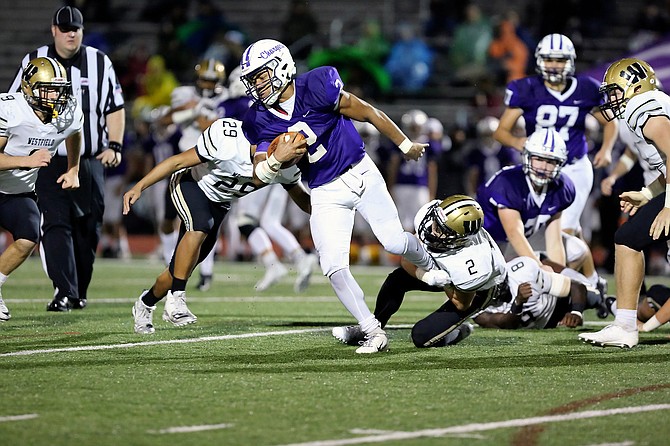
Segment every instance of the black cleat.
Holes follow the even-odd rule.
[[[68,306],[72,309],[76,310],[80,310],[85,308],[87,304],[87,299],[82,299],[68,298]]]
[[[69,297],[64,297],[60,298],[56,297],[47,305],[47,311],[60,312],[69,312],[71,308],[70,306]]]

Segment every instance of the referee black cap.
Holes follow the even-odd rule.
[[[82,14],[78,8],[69,6],[59,8],[54,15],[53,20],[53,25],[58,26],[68,27],[83,28],[83,18]]]

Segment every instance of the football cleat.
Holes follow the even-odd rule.
[[[0,293],[0,321],[6,321],[10,319],[11,317],[10,313],[2,298],[1,291]]]
[[[616,324],[610,324],[598,332],[592,333],[583,333],[578,336],[583,342],[590,343],[597,346],[606,347],[610,346],[624,348],[632,348],[638,344],[639,335],[637,330],[629,331],[625,329],[621,326]]]
[[[360,345],[361,342],[365,340],[365,334],[362,330],[359,324],[355,325],[335,327],[332,330],[332,335],[341,342],[348,345]]]
[[[134,318],[134,332],[140,334],[151,334],[155,332],[152,319],[153,315],[153,311],[157,308],[154,306],[148,306],[142,302],[142,297],[147,291],[146,289],[136,301],[132,309],[132,314]]]
[[[287,269],[283,264],[279,263],[266,270],[264,277],[256,283],[255,288],[258,291],[265,291],[273,285],[280,281],[280,280],[289,273]]]
[[[68,297],[55,297],[47,306],[47,311],[54,312],[69,312],[71,308]]]
[[[474,330],[474,326],[468,322],[464,322],[457,328],[458,334],[454,340],[449,345],[454,345],[460,342],[470,336]]]
[[[185,301],[185,291],[173,291],[175,292],[168,291],[166,298],[164,310],[162,317],[164,321],[169,322],[178,327],[187,325],[197,322],[197,317],[188,308]]]
[[[318,257],[314,254],[307,254],[296,264],[297,272],[298,272],[294,286],[294,292],[301,292],[305,290],[309,285],[310,279],[315,266],[318,264]]]
[[[211,287],[212,282],[213,280],[212,275],[202,275],[201,273],[199,283],[197,284],[197,288],[198,290],[203,292],[208,291]]]
[[[360,342],[360,347],[356,351],[356,353],[361,354],[371,354],[381,352],[388,350],[388,339],[384,329],[378,328],[365,336],[365,340]]]
[[[607,304],[607,293],[608,287],[607,280],[598,275],[597,288],[601,298],[599,306],[597,309],[597,318],[604,319],[608,317],[610,313],[610,310]]]
[[[87,299],[80,299],[68,298],[68,304],[71,309],[80,310],[80,309],[84,309],[87,305]]]

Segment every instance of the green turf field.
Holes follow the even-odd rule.
[[[154,316],[155,335],[134,335],[130,308],[142,289],[150,285],[162,266],[142,259],[130,262],[98,260],[86,310],[60,315],[44,311],[53,291],[34,256],[9,278],[2,291],[13,318],[0,326],[0,445],[346,445],[383,443],[409,445],[666,445],[670,443],[670,331],[666,326],[641,337],[641,344],[632,350],[602,349],[579,343],[576,330],[510,331],[476,329],[473,335],[457,346],[419,351],[409,341],[409,325],[442,304],[439,294],[410,294],[400,312],[391,321],[390,352],[367,356],[356,355],[353,348],[338,343],[330,336],[330,327],[353,322],[323,277],[318,274],[305,294],[293,294],[291,278],[263,293],[254,293],[253,285],[263,272],[253,264],[216,263],[214,287],[204,294],[188,288],[189,307],[199,317],[198,324],[178,329],[161,320],[162,302]],[[375,294],[390,267],[352,268],[373,307]],[[602,323],[590,309],[585,330],[598,330]]]

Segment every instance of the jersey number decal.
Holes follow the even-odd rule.
[[[315,132],[311,129],[307,123],[300,121],[288,127],[287,131],[297,132],[300,131],[306,135],[306,140],[307,144],[311,147],[315,143],[317,139]],[[315,153],[308,153],[308,157],[309,163],[315,163],[319,161],[326,153],[326,149],[323,145],[319,144],[315,149]]]
[[[468,272],[470,275],[474,275],[478,273],[477,269],[476,271],[475,268],[475,264],[474,260],[470,259],[468,259],[465,263],[468,267]]]
[[[579,107],[571,106],[558,106],[546,104],[538,107],[536,117],[536,130],[540,128],[550,128],[554,127],[559,133],[566,143],[569,138],[569,129],[573,127],[577,120],[579,115]],[[556,124],[558,120],[567,117],[565,125],[561,126],[560,131]]]
[[[253,184],[253,182],[251,179],[244,177],[234,177],[230,176],[232,177],[227,177],[217,182],[213,185],[218,189],[224,188],[229,190],[233,192],[236,197],[241,197],[253,191],[258,187]]]

